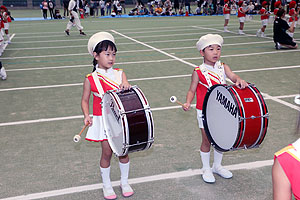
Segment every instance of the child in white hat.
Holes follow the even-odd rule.
[[[215,179],[213,173],[219,174],[222,177],[227,179],[232,177],[232,173],[226,169],[221,166],[223,154],[215,149],[214,152],[214,160],[212,168],[210,166],[210,148],[211,144],[207,138],[204,128],[202,120],[202,107],[205,96],[207,92],[207,89],[216,84],[224,84],[227,76],[238,87],[242,89],[249,85],[237,75],[231,71],[228,65],[224,64],[219,61],[221,54],[221,50],[223,43],[223,39],[220,35],[214,34],[208,34],[203,36],[202,36],[196,44],[198,50],[204,59],[203,64],[198,67],[194,69],[192,76],[191,84],[188,92],[186,98],[186,104],[185,102],[183,108],[186,112],[190,107],[196,92],[197,101],[196,105],[197,113],[197,117],[199,125],[202,135],[202,141],[200,149],[200,154],[203,166],[203,173],[202,177],[205,182],[210,183],[214,183]]]
[[[127,90],[131,87],[127,80],[125,73],[120,69],[114,67],[117,50],[113,36],[109,33],[105,32],[100,32],[93,35],[88,42],[88,51],[93,56],[94,72],[86,76],[83,87],[83,92],[81,105],[84,116],[84,124],[89,124],[89,129],[86,136],[87,141],[101,142],[102,150],[100,163],[100,167],[103,184],[104,199],[116,199],[117,197],[112,187],[110,179],[110,162],[112,155],[112,151],[108,142],[107,137],[104,132],[104,128],[101,105],[102,98],[105,92],[109,90],[122,89]],[[134,194],[133,190],[128,183],[129,167],[129,158],[127,154],[126,156],[119,156],[119,165],[121,173],[121,181],[120,186],[124,197],[128,197]],[[89,102],[91,91],[93,94],[93,118],[91,119],[89,115]]]

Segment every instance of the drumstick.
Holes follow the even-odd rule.
[[[176,96],[171,96],[170,98],[170,102],[179,104],[180,105],[185,107],[184,104],[179,101],[178,101]]]
[[[87,123],[82,129],[79,134],[74,136],[73,141],[76,143],[80,141],[81,137],[81,135],[85,129],[88,125]]]

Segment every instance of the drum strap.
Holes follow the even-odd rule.
[[[104,94],[104,92],[103,87],[102,87],[98,76],[96,71],[95,70],[92,74],[93,78],[94,81],[99,94],[95,93],[94,94],[94,95],[99,97],[102,98]]]
[[[211,79],[210,80],[208,72],[207,67],[206,69],[204,62],[203,64],[199,66],[201,71],[204,76],[206,80],[208,85],[205,84],[199,81],[199,83],[203,85],[208,88],[210,88],[212,86]],[[222,62],[222,65],[220,61],[219,61],[215,63],[215,67],[217,67],[219,74],[221,84],[225,84],[226,83],[224,77],[224,67]]]
[[[98,93],[94,93],[95,96],[102,98],[104,94],[105,93],[101,84],[99,78],[97,74],[97,71],[94,71],[92,74],[93,79],[95,83],[96,87],[98,91]],[[121,79],[120,72],[116,70],[114,70],[114,74],[116,79],[117,84],[120,85],[121,83]]]

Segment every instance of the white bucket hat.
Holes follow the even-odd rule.
[[[196,46],[198,50],[198,51],[202,50],[210,45],[216,44],[220,46],[224,45],[223,44],[223,40],[222,36],[221,36],[217,34],[209,34],[205,35],[201,37],[200,38],[196,44]]]
[[[99,32],[91,36],[88,42],[88,49],[89,53],[93,56],[93,52],[98,43],[99,43],[105,40],[108,40],[114,43],[115,45],[115,41],[114,38],[110,33],[106,32]]]

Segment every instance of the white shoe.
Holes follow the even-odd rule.
[[[224,29],[224,32],[231,32],[227,29]]]
[[[2,79],[2,80],[6,80],[7,76],[6,72],[4,67],[2,67],[0,71],[0,75]]]
[[[207,168],[209,169],[202,169],[203,173],[202,176],[203,180],[207,183],[215,183],[215,178],[214,176],[211,168]]]
[[[257,38],[258,37],[260,37],[260,32],[258,30],[256,33]]]
[[[265,37],[267,36],[263,33],[262,32],[261,37]]]
[[[105,188],[107,187],[103,186],[103,189],[104,199],[111,200],[117,199],[117,196],[114,191],[112,187]]]
[[[228,170],[224,168],[220,165],[221,166],[217,167],[213,166],[212,171],[212,172],[217,174],[222,177],[226,179],[232,178],[233,174]]]
[[[241,35],[242,35],[246,34],[242,31],[239,31],[240,36]]]
[[[129,197],[133,195],[134,193],[134,192],[130,185],[128,184],[124,184],[126,185],[120,185],[121,191],[122,191],[122,195],[125,197]]]

